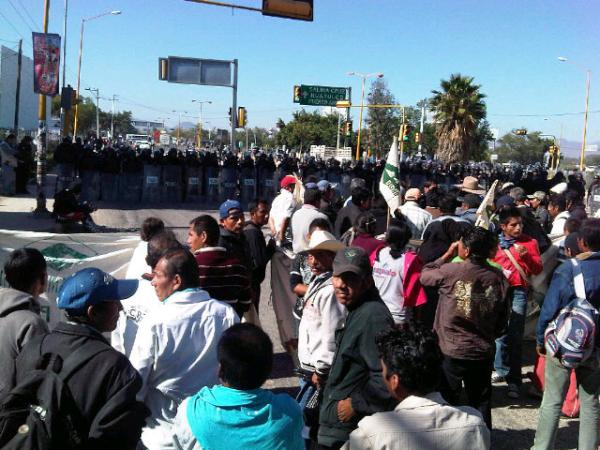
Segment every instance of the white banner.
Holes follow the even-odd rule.
[[[140,241],[140,235],[120,233],[98,233],[64,234],[44,233],[21,231],[0,230],[0,286],[8,287],[3,269],[5,261],[9,253],[16,249],[26,247],[38,249],[44,256],[47,262],[49,279],[47,291],[41,299],[42,307],[42,315],[52,327],[64,317],[56,306],[56,295],[64,278],[81,269],[89,267],[96,267],[118,278],[124,278],[135,248]]]

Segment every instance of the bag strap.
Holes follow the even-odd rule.
[[[97,339],[90,339],[82,345],[65,359],[63,362],[63,366],[60,372],[60,376],[63,381],[67,379],[82,366],[98,354],[111,349],[107,344]]]
[[[571,261],[573,266],[574,276],[573,280],[575,291],[576,296],[581,299],[586,299],[586,296],[584,280],[582,272],[578,262],[576,258],[572,258]]]
[[[524,271],[512,254],[509,249],[504,249],[504,251],[507,256],[511,262],[523,279],[527,281],[529,284],[529,278]]]

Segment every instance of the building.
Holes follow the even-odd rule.
[[[14,125],[18,61],[18,52],[4,46],[0,46],[0,129],[12,129]],[[32,59],[23,55],[21,62],[21,80],[19,110],[19,118],[18,125],[20,130],[31,131],[37,129],[38,123],[38,94],[33,93],[33,63]],[[47,103],[48,110],[47,117],[50,117],[51,99]]]
[[[162,122],[151,121],[138,119],[132,119],[131,123],[136,129],[138,133],[142,133],[152,135],[153,130],[157,129],[160,130],[164,128]]]

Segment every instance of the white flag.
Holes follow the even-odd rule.
[[[476,213],[478,217],[476,221],[475,226],[484,227],[482,228],[489,229],[490,227],[491,217],[493,213],[493,207],[494,197],[495,193],[499,180],[495,180],[491,187],[488,191],[483,200]]]
[[[386,201],[392,214],[401,206],[401,198],[398,163],[398,148],[397,137],[394,136],[394,139],[390,149],[380,181],[379,188],[380,192]]]

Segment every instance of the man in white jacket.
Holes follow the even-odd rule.
[[[149,450],[167,448],[172,441],[171,428],[179,405],[183,399],[194,394],[203,387],[218,383],[217,344],[223,332],[239,320],[233,308],[222,302],[212,299],[207,292],[199,288],[198,266],[191,252],[181,249],[168,251],[154,267],[152,285],[161,303],[160,307],[152,311],[141,321],[130,358],[132,364],[139,372],[144,383],[138,397],[152,412],[142,432],[142,442]]]
[[[304,406],[316,388],[324,385],[336,351],[335,338],[335,330],[340,327],[346,316],[347,311],[336,299],[332,283],[332,266],[336,252],[345,246],[330,233],[322,230],[317,230],[312,233],[307,251],[308,255],[308,263],[311,268],[313,277],[303,298],[303,307],[299,330],[298,356],[302,375],[301,382],[301,393],[298,397],[300,405]],[[306,433],[304,438],[310,438]]]

